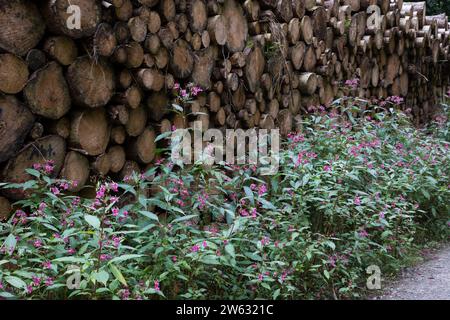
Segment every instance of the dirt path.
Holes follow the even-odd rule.
[[[374,299],[393,300],[450,300],[450,245],[447,245],[442,248],[433,252],[427,256],[425,262],[414,267],[408,268],[398,280],[387,285],[383,294]]]

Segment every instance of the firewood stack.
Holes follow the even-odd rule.
[[[24,181],[30,178],[23,170],[45,160],[54,160],[55,175],[79,182],[70,189],[76,192],[98,175],[121,179],[134,170],[142,170],[157,160],[155,137],[162,132],[191,125],[194,120],[201,120],[205,128],[279,128],[284,135],[295,129],[302,115],[312,106],[329,106],[335,98],[345,95],[381,99],[392,95],[406,98],[405,108],[411,108],[417,121],[426,122],[449,83],[449,57],[450,33],[448,19],[446,15],[426,16],[425,2],[409,3],[398,0],[178,0],[43,0],[38,2],[23,0],[0,0],[0,160],[3,181]],[[179,82],[183,86],[191,82],[205,89],[186,110],[186,117],[172,111],[170,103],[174,96],[173,85]],[[66,21],[72,17],[67,10],[70,5],[77,5],[81,10],[81,29],[70,29]],[[381,27],[375,28],[366,8],[376,4],[381,10]],[[0,199],[1,208],[9,206],[6,198],[17,199],[24,196],[23,191],[7,191]],[[350,90],[342,85],[346,80],[360,78],[359,88]]]

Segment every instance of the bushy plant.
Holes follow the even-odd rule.
[[[275,176],[260,176],[258,167],[226,164],[211,166],[194,165],[178,168],[168,160],[161,160],[148,172],[131,176],[122,182],[98,181],[95,199],[80,198],[65,192],[68,182],[48,178],[44,168],[28,169],[35,179],[24,184],[2,184],[4,188],[26,188],[29,196],[14,205],[18,209],[8,221],[0,224],[0,298],[54,299],[243,299],[266,298],[271,299],[356,298],[364,290],[367,266],[377,264],[385,275],[397,271],[416,248],[427,241],[448,239],[450,227],[450,144],[440,134],[444,124],[435,127],[432,134],[412,127],[406,114],[389,109],[375,113],[355,108],[353,100],[345,100],[340,115],[322,109],[305,119],[303,132],[290,134],[280,155],[280,170]]]

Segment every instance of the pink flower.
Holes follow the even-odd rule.
[[[258,191],[258,195],[261,196],[265,193],[267,192],[267,186],[264,184],[263,184],[259,186]]]
[[[154,288],[156,291],[160,291],[159,281],[157,280],[155,280],[154,283]]]
[[[110,210],[112,211],[112,215],[115,217],[117,217],[119,214],[119,209],[116,207],[114,207]]]
[[[180,88],[180,84],[179,83],[175,83],[173,88],[176,90],[178,90]]]
[[[52,265],[50,261],[46,261],[42,263],[43,267],[46,269],[51,269],[52,267]]]
[[[68,248],[70,249],[67,249],[67,253],[70,255],[72,255],[76,253],[76,250],[72,248]]]
[[[114,192],[118,192],[118,184],[114,182],[113,182],[109,184],[109,188]]]
[[[177,262],[177,257],[176,256],[172,256],[172,258],[171,258],[174,263]]]
[[[33,169],[38,170],[42,169],[41,168],[41,164],[40,163],[37,163],[33,164]]]
[[[54,168],[53,165],[47,164],[44,167],[44,169],[45,173],[49,174],[53,172]]]
[[[47,207],[46,203],[42,202],[39,204],[39,210],[42,211]]]
[[[239,209],[239,212],[241,216],[245,217],[249,215],[248,211],[245,209]]]
[[[110,255],[106,254],[101,254],[99,258],[100,258],[100,261],[107,261],[111,259],[112,257]]]
[[[354,204],[358,206],[361,205],[361,201],[359,197],[358,196],[354,198]]]
[[[193,96],[197,96],[199,93],[203,92],[203,89],[197,86],[195,86],[191,88],[191,93]]]
[[[205,241],[203,241],[202,244],[203,248],[207,248],[208,246],[207,242]]]
[[[100,199],[104,198],[106,190],[106,187],[103,185],[102,184],[96,194],[96,198],[99,199]]]
[[[39,286],[41,283],[41,278],[40,278],[36,276],[32,276],[33,285],[35,286]]]
[[[263,245],[268,245],[270,243],[270,239],[269,238],[265,236],[266,237],[264,237],[260,240],[261,244],[261,245],[265,246]]]
[[[26,290],[27,294],[31,294],[33,292],[33,288],[32,284],[28,285],[27,284]]]
[[[42,241],[40,239],[36,239],[33,243],[34,247],[36,248],[40,248],[42,245]]]
[[[48,286],[52,286],[53,284],[54,283],[52,278],[50,277],[48,277],[45,281],[45,285]]]
[[[364,229],[362,229],[358,234],[360,237],[365,238],[368,236],[368,232]]]
[[[198,245],[195,245],[191,247],[191,252],[198,252],[200,248]]]
[[[60,190],[56,187],[52,187],[50,188],[51,192],[55,195],[59,195],[60,194]]]
[[[325,165],[323,168],[324,171],[328,172],[332,170],[332,167],[329,165]]]

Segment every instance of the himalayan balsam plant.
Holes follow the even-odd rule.
[[[397,272],[421,246],[431,241],[448,239],[450,226],[450,161],[447,121],[436,122],[431,128],[420,130],[410,125],[409,116],[388,105],[377,113],[374,107],[358,109],[352,101],[347,100],[329,112],[324,107],[314,111],[304,119],[303,131],[290,133],[281,152],[279,173],[272,176],[261,176],[257,166],[221,164],[206,167],[198,164],[179,167],[164,158],[147,172],[134,174],[121,182],[99,180],[94,187],[97,193],[93,199],[81,198],[66,192],[69,182],[47,178],[52,165],[27,169],[34,179],[23,184],[2,184],[2,188],[25,188],[29,197],[15,204],[16,211],[8,220],[0,224],[0,297],[31,299],[282,299],[342,299],[359,297],[364,291],[367,266],[378,265],[386,276]]]

